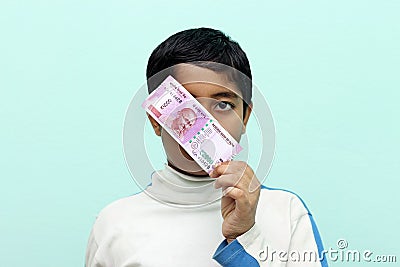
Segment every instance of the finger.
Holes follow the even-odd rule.
[[[258,190],[261,186],[261,184],[257,177],[254,174],[253,177],[251,179],[248,190],[249,190],[250,193],[252,193]]]
[[[250,205],[248,204],[250,203],[248,197],[246,197],[246,192],[236,187],[227,187],[223,192],[223,197],[229,197],[235,200],[236,206],[237,207],[239,211],[243,211],[249,208]]]
[[[238,176],[234,174],[225,174],[220,176],[215,180],[215,182],[214,187],[217,189],[223,187],[221,188],[232,187],[236,187],[238,184],[241,177]]]
[[[221,167],[223,166],[227,166],[229,165],[229,161],[224,161],[226,162],[222,162],[215,165],[213,169],[209,174],[210,177],[215,178],[221,175],[222,175],[226,168],[227,167]]]
[[[214,187],[217,189],[220,188],[232,187],[236,187],[241,189],[247,192],[248,191],[253,192],[251,191],[250,190],[251,186],[250,185],[251,181],[248,176],[239,176],[236,174],[226,174],[219,176],[215,181]]]
[[[261,187],[261,183],[260,182],[254,173],[248,171],[247,173],[241,176],[237,175],[236,173],[228,174],[223,174],[216,179],[215,188],[234,186],[242,189],[249,192],[250,193],[252,193],[256,191]]]
[[[250,176],[246,174],[243,175],[239,173],[232,173],[230,174],[223,174],[218,177],[215,181],[214,186],[217,189],[223,187],[228,187],[230,186],[237,187],[248,192],[252,192],[256,190],[257,190],[259,182],[258,181],[254,174]],[[253,182],[253,186],[251,186],[252,181]]]
[[[227,161],[219,164],[215,167],[213,171],[209,174],[211,178],[216,178],[223,174],[236,173],[243,175],[244,171],[245,172],[247,164],[243,164],[243,162],[237,161]]]

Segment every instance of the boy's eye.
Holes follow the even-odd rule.
[[[224,101],[222,101],[217,103],[215,109],[221,111],[226,111],[230,110],[234,108],[234,105],[232,103]]]

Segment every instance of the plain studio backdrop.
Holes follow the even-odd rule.
[[[152,50],[167,37],[180,30],[204,26],[220,29],[238,41],[249,57],[255,82],[266,98],[274,116],[276,128],[276,151],[272,169],[264,184],[268,186],[289,189],[299,194],[313,213],[326,248],[337,248],[337,240],[345,238],[350,249],[370,250],[376,254],[396,254],[399,262],[399,179],[400,126],[398,122],[400,90],[400,2],[395,0],[381,1],[323,1],[317,0],[289,1],[20,1],[3,0],[0,4],[0,147],[1,151],[0,176],[0,260],[2,266],[24,266],[53,267],[82,266],[88,237],[97,213],[111,201],[137,193],[139,189],[131,177],[125,164],[122,146],[122,129],[126,108],[137,90],[144,84],[147,60]],[[364,263],[330,262],[330,266],[360,266]],[[160,149],[155,136],[154,146],[149,147],[150,151]]]

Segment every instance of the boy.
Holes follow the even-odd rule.
[[[93,227],[89,240],[86,256],[86,266],[276,266],[327,266],[326,259],[318,260],[323,248],[318,232],[311,215],[299,197],[292,193],[282,190],[275,190],[261,186],[251,167],[245,162],[235,160],[221,163],[208,175],[152,117],[148,116],[156,135],[161,136],[168,163],[165,169],[152,173],[152,183],[143,192],[114,202],[101,211]],[[217,120],[238,142],[245,131],[252,107],[251,99],[252,77],[249,62],[245,53],[238,44],[220,31],[207,28],[187,30],[174,34],[159,45],[150,56],[147,68],[148,89],[151,93],[168,74],[172,74]]]

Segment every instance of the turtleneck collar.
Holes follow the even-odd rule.
[[[165,164],[164,169],[152,173],[152,183],[145,190],[149,195],[159,201],[170,205],[185,206],[202,206],[216,201],[221,198],[222,194],[221,189],[215,189],[214,184],[215,178],[193,176],[182,173]]]
[[[165,169],[168,171],[170,171],[177,175],[183,179],[191,181],[200,182],[211,181],[215,181],[215,178],[212,178],[208,176],[198,176],[186,174],[182,172],[180,172],[167,164],[165,164]]]

